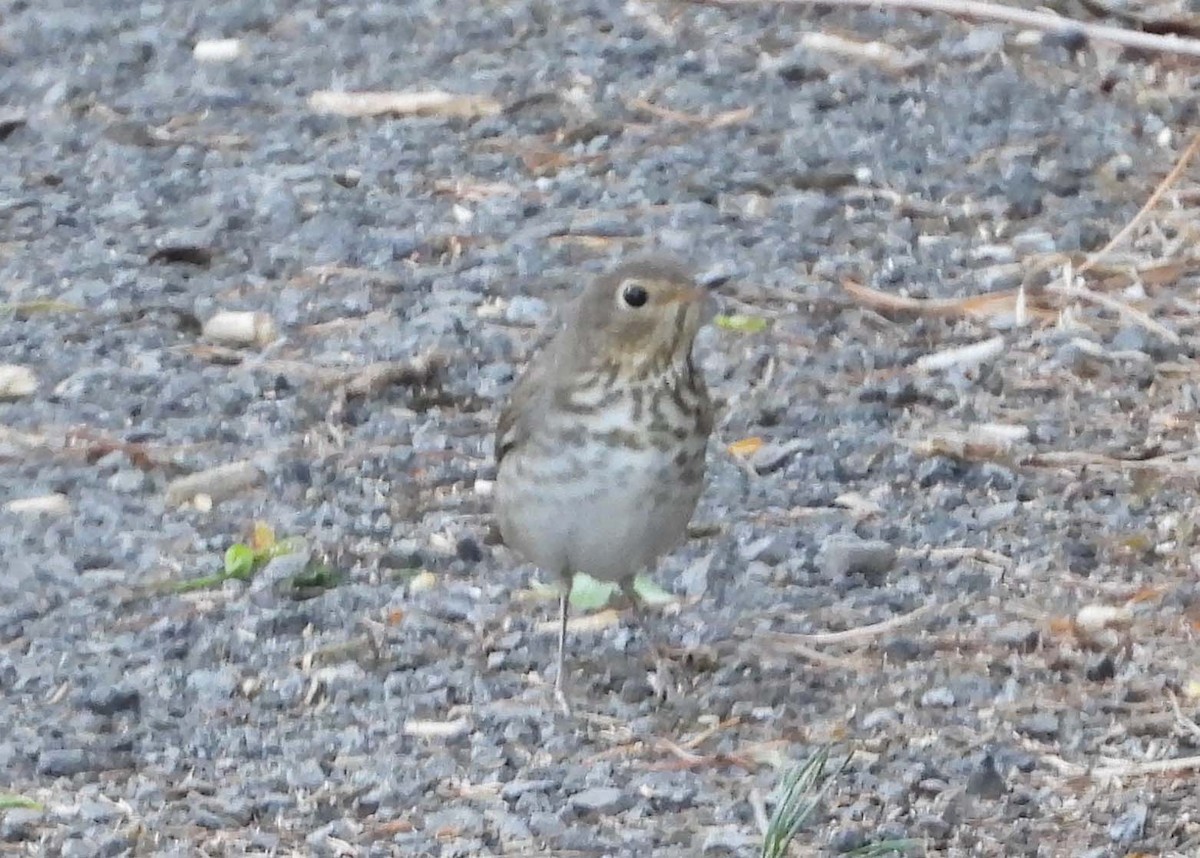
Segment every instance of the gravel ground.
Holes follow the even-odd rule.
[[[1140,306],[1143,318],[1040,289],[1125,225],[1181,153],[1196,102],[1186,67],[1056,39],[914,15],[608,2],[94,2],[14,0],[0,11],[0,359],[33,372],[36,390],[16,375],[0,417],[0,790],[40,803],[0,813],[0,853],[42,855],[756,856],[756,814],[785,768],[827,743],[856,752],[795,854],[841,854],[883,838],[910,838],[910,855],[1200,855],[1200,802],[1189,769],[1146,774],[1145,764],[1200,753],[1193,521],[1197,416],[1193,185],[1189,179],[1086,280],[1088,288]],[[767,321],[763,330],[707,330],[699,348],[724,414],[695,534],[657,573],[683,600],[661,623],[685,654],[674,701],[653,700],[642,633],[605,613],[572,636],[576,719],[556,715],[547,688],[553,604],[488,532],[491,432],[500,399],[561,298],[618,255],[655,244],[731,276],[727,310]],[[473,117],[347,118],[314,112],[308,96],[321,89],[444,91],[486,97]],[[177,593],[179,583],[212,575],[258,520],[305,544],[253,578]],[[880,310],[880,295],[952,299],[1024,283],[1026,318]],[[221,310],[264,312],[279,335],[244,348],[205,339],[200,326]],[[886,44],[892,52],[868,61],[811,41],[812,32]],[[198,63],[194,44],[240,38],[241,56]],[[198,489],[180,478],[237,462]]]

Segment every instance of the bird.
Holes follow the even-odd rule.
[[[568,716],[572,710],[564,688],[565,654],[571,585],[576,573],[619,585],[641,621],[645,619],[633,580],[681,542],[704,487],[707,446],[714,420],[713,404],[693,354],[696,335],[716,312],[712,290],[699,284],[684,264],[669,255],[645,254],[622,261],[591,279],[563,314],[559,328],[521,373],[499,415],[495,437],[494,515],[502,541],[524,559],[557,578],[560,585],[557,666],[553,693],[559,709]],[[656,665],[665,674],[661,652],[655,651]]]

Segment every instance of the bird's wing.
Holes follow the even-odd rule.
[[[495,439],[495,456],[497,467],[509,451],[519,446],[532,432],[531,421],[541,414],[542,409],[537,406],[537,400],[545,398],[549,394],[550,377],[557,361],[557,343],[552,341],[533,358],[510,392],[509,397],[499,416]]]
[[[558,364],[575,359],[568,331],[570,320],[577,311],[577,300],[572,300],[562,307],[550,327],[549,334],[528,364],[511,391],[498,419],[494,448],[497,467],[509,452],[529,437],[534,427],[529,424],[541,416],[545,408],[538,407],[539,401],[545,402],[553,397],[552,386],[553,377]]]

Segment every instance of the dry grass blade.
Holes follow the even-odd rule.
[[[1069,270],[1065,272],[1064,283],[1053,283],[1046,285],[1049,291],[1069,297],[1085,300],[1114,311],[1128,320],[1161,337],[1169,343],[1176,345],[1182,343],[1179,335],[1169,328],[1156,321],[1142,311],[1112,297],[1092,290],[1078,283],[1072,283]]]

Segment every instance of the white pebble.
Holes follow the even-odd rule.
[[[264,345],[274,340],[276,336],[276,330],[273,320],[266,313],[243,311],[220,311],[213,316],[203,325],[203,336],[211,341],[232,345]]]
[[[204,40],[197,42],[193,49],[194,59],[198,62],[228,62],[236,59],[244,53],[244,46],[240,39],[228,38],[230,39],[220,39]]]
[[[24,366],[8,364],[0,364],[0,400],[16,399],[31,395],[35,392],[38,386],[38,381],[32,370]]]

